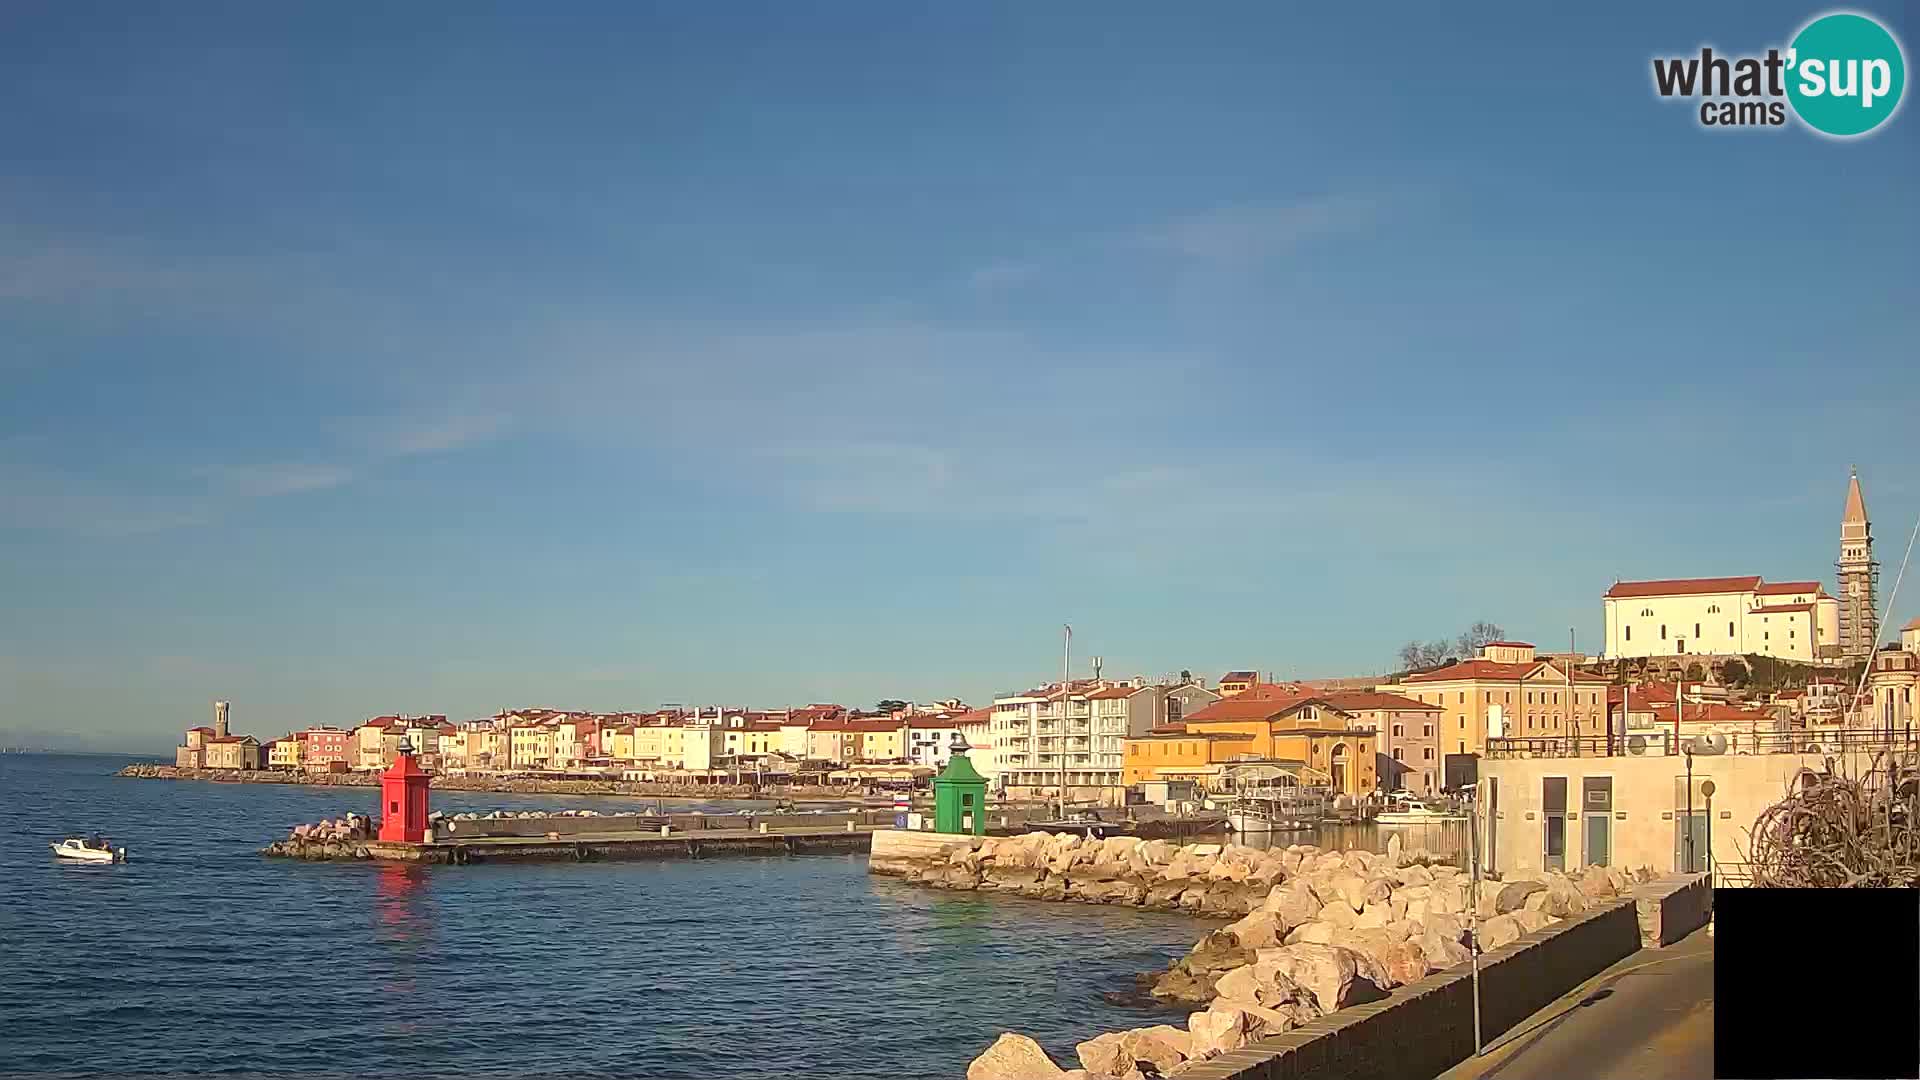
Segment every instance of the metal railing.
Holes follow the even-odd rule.
[[[1672,731],[1639,731],[1609,739],[1605,736],[1552,737],[1548,736],[1493,738],[1486,740],[1487,759],[1597,757],[1680,756],[1696,732],[1685,732],[1678,739]],[[1902,730],[1890,733],[1881,728],[1747,732],[1737,731],[1719,732],[1727,738],[1726,754],[1823,754],[1869,752],[1885,750],[1914,750],[1916,741]]]

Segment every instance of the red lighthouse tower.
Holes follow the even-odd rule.
[[[402,752],[381,777],[382,814],[378,837],[382,841],[423,842],[426,837],[428,813],[428,797],[431,775],[418,767],[410,753]]]

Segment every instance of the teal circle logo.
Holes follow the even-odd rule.
[[[1790,45],[1787,62],[1787,96],[1796,114],[1813,129],[1833,137],[1861,136],[1882,124],[1896,112],[1904,92],[1904,53],[1892,35],[1874,19],[1851,13],[1834,13],[1817,18],[1801,30]]]

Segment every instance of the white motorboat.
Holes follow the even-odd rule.
[[[56,857],[76,861],[99,863],[123,863],[127,860],[125,847],[115,847],[106,839],[97,837],[86,839],[70,837],[50,846]]]
[[[1467,814],[1441,808],[1429,807],[1418,799],[1409,797],[1394,800],[1374,818],[1375,823],[1382,825],[1401,825],[1458,822],[1467,821]]]

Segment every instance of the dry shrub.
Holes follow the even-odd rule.
[[[1920,888],[1920,770],[1909,755],[1881,753],[1861,776],[1835,769],[1834,758],[1825,758],[1823,771],[1802,771],[1788,796],[1761,813],[1752,831],[1753,886],[1784,888]]]

